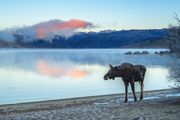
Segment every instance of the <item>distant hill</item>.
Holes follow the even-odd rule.
[[[168,30],[166,29],[151,29],[149,30],[132,30],[112,31],[108,31],[92,32],[84,33],[86,32],[81,32],[67,38],[57,35],[54,36],[50,39],[34,39],[30,41],[27,42],[27,41],[23,39],[23,35],[15,36],[13,37],[17,37],[15,41],[10,43],[6,41],[0,40],[0,47],[16,47],[37,48],[135,48],[133,47],[140,48],[147,48],[145,47],[152,48],[164,48],[168,47],[168,43],[164,38],[168,36]]]
[[[125,46],[122,47],[125,48],[169,48],[169,43],[167,39],[159,39],[155,40],[149,40],[139,43],[129,44]]]

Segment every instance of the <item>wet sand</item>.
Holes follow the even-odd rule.
[[[168,89],[166,90],[146,91],[144,94],[144,100],[135,102],[133,101],[133,97],[131,93],[129,95],[129,101],[126,103],[124,103],[124,94],[119,94],[107,95],[87,97],[69,99],[57,100],[53,100],[45,101],[14,104],[4,105],[0,105],[0,120],[37,120],[35,119],[42,120],[97,120],[101,119],[104,120],[111,120],[111,119],[115,120],[119,119],[120,120],[180,120],[180,91],[173,89]],[[140,94],[138,92],[137,97],[139,98]]]

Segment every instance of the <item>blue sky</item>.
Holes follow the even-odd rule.
[[[180,16],[180,0],[0,0],[0,29],[18,26],[27,25],[32,25],[36,23],[53,19],[67,20],[75,18],[75,19],[79,19],[87,21],[99,26],[99,27],[95,29],[119,29],[117,30],[126,29],[140,29],[163,28],[167,27],[171,23],[175,23],[173,16],[175,12]]]

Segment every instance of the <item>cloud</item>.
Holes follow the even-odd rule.
[[[59,35],[63,36],[68,37],[72,35],[80,29],[84,29],[88,28],[93,27],[93,24],[89,22],[83,20],[73,19],[67,21],[57,20],[59,19],[55,19],[53,20],[47,21],[36,24],[31,26],[27,26],[20,28],[15,29],[7,31],[6,30],[2,31],[0,31],[0,38],[4,37],[3,38],[3,40],[7,38],[8,39],[13,39],[13,34],[20,33],[22,35],[23,35],[25,41],[30,41],[34,39],[47,39],[53,37],[55,35]]]
[[[33,26],[36,28],[36,32],[37,38],[45,38],[53,36],[55,34],[66,36],[66,37],[69,36],[73,35],[76,30],[78,29],[82,29],[94,26],[92,24],[92,23],[81,20],[75,19],[74,19],[67,21],[53,20],[46,22],[44,22]]]
[[[0,40],[8,41],[9,42],[13,41],[14,38],[12,33],[14,33],[10,30],[3,30],[5,31],[0,31]]]

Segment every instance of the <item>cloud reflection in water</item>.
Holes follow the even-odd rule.
[[[73,78],[73,79],[77,79],[82,78],[87,76],[89,72],[88,72],[85,70],[79,69],[75,67],[62,68],[64,67],[62,65],[61,67],[57,65],[56,66],[54,65],[50,65],[46,60],[40,59],[41,60],[37,60],[37,68],[39,73],[43,75],[51,76],[52,78],[52,76],[55,77],[67,76]]]

